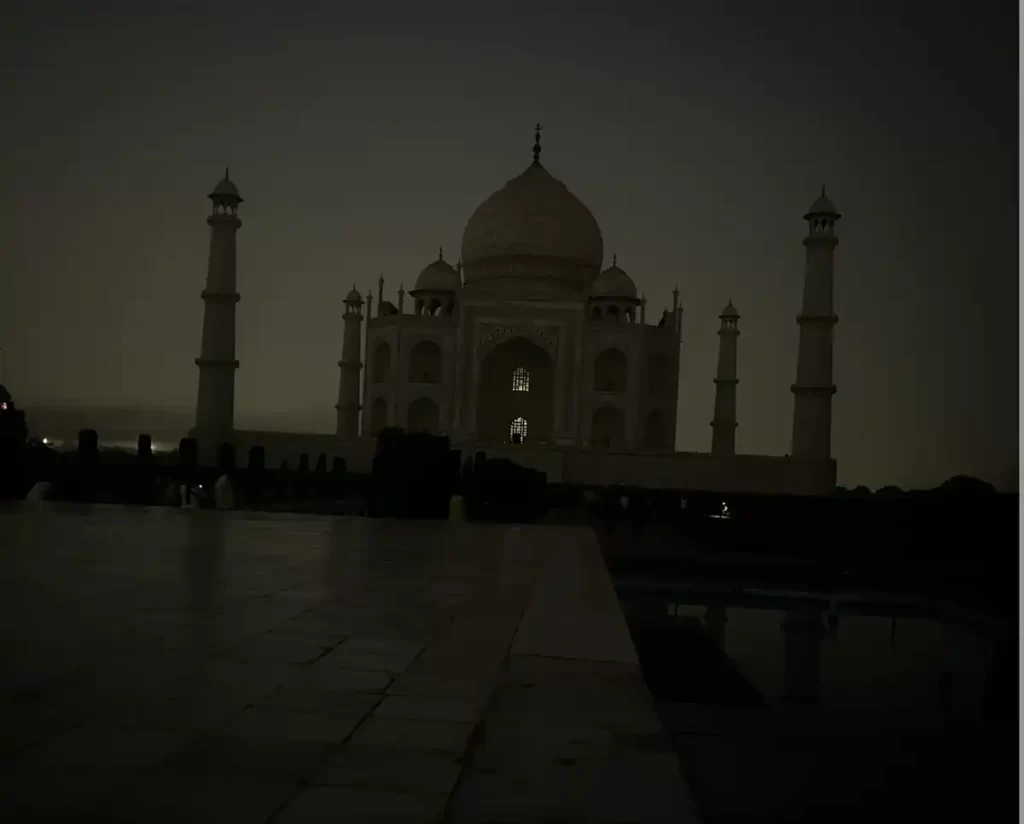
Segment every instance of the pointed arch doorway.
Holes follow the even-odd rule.
[[[481,361],[476,413],[477,435],[482,441],[492,443],[544,443],[551,440],[553,421],[554,393],[554,367],[548,354],[544,349],[522,337],[514,337],[498,345]]]

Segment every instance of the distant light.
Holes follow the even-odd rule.
[[[45,445],[49,445],[50,443],[49,439],[47,437],[43,437],[42,439],[42,443]]]
[[[0,402],[0,411],[5,411],[7,408],[7,402]]]
[[[721,502],[720,513],[708,516],[713,519],[727,519],[731,518],[728,506],[725,502]]]

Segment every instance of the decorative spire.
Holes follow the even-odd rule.
[[[438,260],[443,262],[443,246],[439,246],[439,256]]]
[[[821,195],[822,197],[826,197],[826,189],[825,184],[822,184],[821,189]]]
[[[540,166],[539,156],[540,158],[541,149],[540,140],[542,127],[541,123],[537,123],[535,129],[535,143],[533,147],[534,163]]]
[[[224,177],[225,181],[230,179],[229,174],[229,167],[225,166],[225,173]]]
[[[617,253],[613,253],[613,266],[617,266]]]

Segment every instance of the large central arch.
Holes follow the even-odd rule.
[[[513,337],[494,347],[480,364],[476,422],[477,435],[483,442],[504,443],[510,440],[512,422],[519,418],[525,419],[527,426],[526,442],[530,444],[548,442],[552,439],[554,396],[554,368],[549,355],[543,348],[522,337]]]

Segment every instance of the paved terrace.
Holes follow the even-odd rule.
[[[591,531],[573,528],[489,525],[63,505],[20,505],[0,511],[0,819],[6,821],[189,822],[303,824],[307,822],[689,822],[697,820],[679,766],[642,679],[628,632]]]

